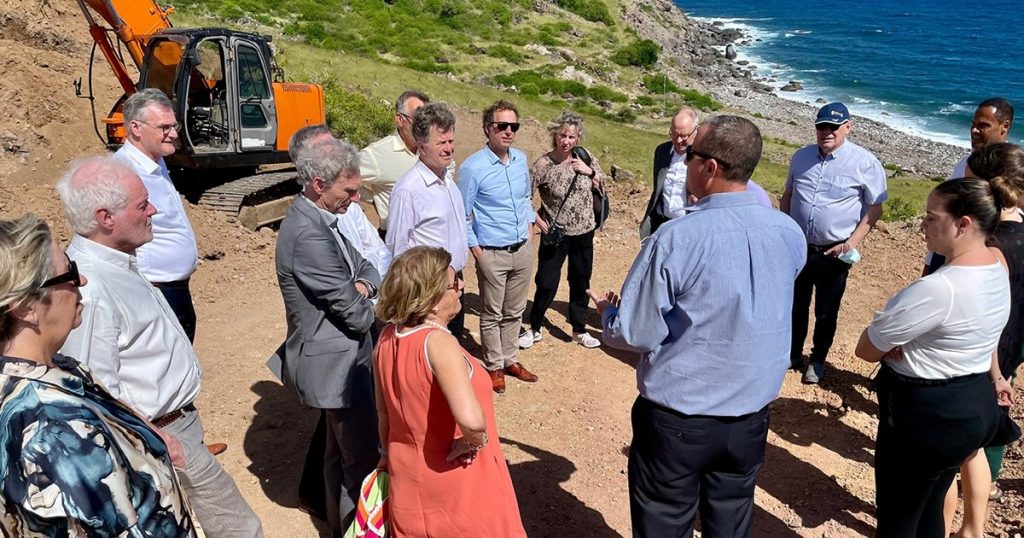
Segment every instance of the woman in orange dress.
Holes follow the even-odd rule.
[[[445,327],[460,309],[460,297],[464,284],[450,267],[451,255],[439,248],[415,247],[395,259],[381,287],[377,312],[379,318],[389,323],[382,333],[375,355],[374,372],[380,435],[384,447],[380,466],[391,474],[389,497],[390,529],[394,537],[481,537],[496,538],[525,536],[513,486],[501,449],[494,418],[491,382],[484,367],[466,352]]]

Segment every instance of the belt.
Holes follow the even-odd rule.
[[[153,425],[158,427],[163,428],[181,418],[185,412],[192,412],[196,411],[196,408],[192,402],[178,409],[151,421]]]
[[[830,249],[847,241],[845,240],[841,240],[823,245],[815,245],[808,243],[807,247],[809,253],[821,254]]]
[[[517,252],[528,240],[523,240],[518,242],[510,245],[502,246],[481,246],[481,248],[485,250],[498,251],[503,251],[511,253]]]
[[[982,373],[970,374],[948,378],[936,379],[920,378],[908,376],[899,373],[887,365],[882,367],[891,378],[899,383],[920,386],[943,386],[959,384],[975,379],[980,376],[988,374]]]
[[[155,287],[160,288],[173,288],[188,287],[190,281],[190,277],[182,280],[175,281],[169,282],[154,282],[150,283]]]

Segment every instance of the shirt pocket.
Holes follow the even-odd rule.
[[[828,179],[828,192],[831,198],[840,199],[844,199],[852,197],[859,197],[860,183],[856,177],[845,175],[837,175]]]

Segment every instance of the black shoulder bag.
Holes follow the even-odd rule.
[[[593,199],[593,207],[596,226],[596,230],[602,228],[610,214],[610,203],[602,182],[602,187],[599,189],[591,188]],[[587,166],[592,167],[592,158],[590,152],[581,146],[577,146],[573,148],[573,155],[583,161]]]
[[[569,188],[560,204],[556,214],[549,222],[548,227],[548,231],[541,236],[541,241],[543,245],[548,246],[557,247],[563,240],[565,236],[563,229],[556,224],[557,220],[561,213],[568,198],[575,188],[580,174],[576,174]]]

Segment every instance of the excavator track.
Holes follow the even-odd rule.
[[[205,190],[199,198],[199,204],[235,218],[244,226],[252,230],[273,224],[283,219],[285,213],[293,198],[300,190],[294,168],[284,171],[266,172],[240,178]]]

